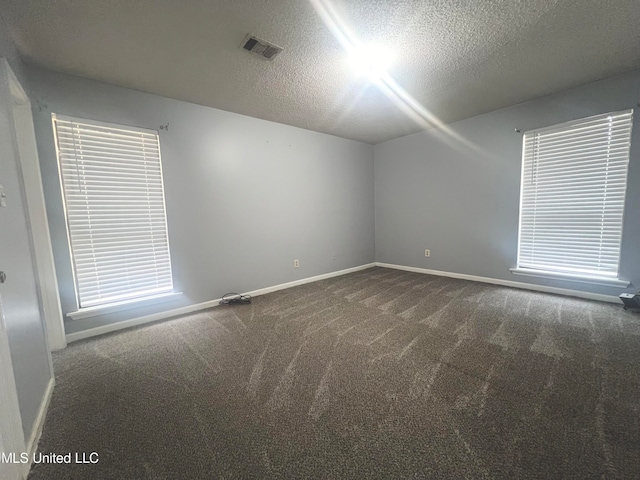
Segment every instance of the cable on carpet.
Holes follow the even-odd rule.
[[[226,293],[222,298],[219,303],[220,305],[243,304],[251,304],[251,295],[243,295],[236,293]]]

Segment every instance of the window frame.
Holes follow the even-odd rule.
[[[167,217],[164,179],[159,132],[151,129],[60,114],[52,113],[51,118],[61,192],[61,197],[67,237],[66,241],[68,250],[74,289],[76,311],[67,313],[67,316],[75,320],[127,309],[136,308],[172,300],[182,295],[175,290],[171,252],[169,240],[169,223]],[[90,127],[94,126],[100,128],[119,130],[132,133],[139,133],[154,136],[157,145],[158,155],[159,184],[161,185],[162,215],[164,222],[164,231],[166,239],[166,248],[168,256],[168,268],[171,288],[163,292],[147,295],[142,295],[83,307],[81,303],[79,282],[77,273],[69,219],[69,213],[62,168],[61,153],[57,125],[57,121],[84,124]]]
[[[624,225],[624,218],[626,211],[626,199],[627,199],[631,145],[634,123],[634,109],[625,109],[586,117],[524,132],[522,143],[520,190],[518,224],[518,231],[516,267],[509,270],[514,274],[527,276],[571,281],[605,286],[626,287],[631,283],[620,278],[620,266]],[[601,276],[585,273],[557,270],[547,270],[521,266],[522,232],[522,221],[525,185],[525,163],[527,152],[527,137],[542,133],[570,131],[572,127],[591,121],[595,121],[601,118],[606,118],[617,115],[630,115],[628,148],[626,152],[624,186],[624,192],[622,196],[622,217],[620,223],[620,241],[618,245],[616,277]]]

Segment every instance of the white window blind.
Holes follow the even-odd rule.
[[[159,142],[157,132],[54,115],[53,119],[71,252],[79,306],[83,308],[105,305],[172,292],[173,288],[166,220]]]
[[[633,110],[600,115],[525,133],[524,138],[518,261],[518,267],[594,278],[617,279],[618,272]]]

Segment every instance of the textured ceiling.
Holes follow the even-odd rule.
[[[164,96],[375,144],[423,129],[365,78],[357,78],[348,64],[344,50],[307,0],[236,0],[232,1],[172,0],[159,2],[152,0],[2,0],[0,12],[25,60],[40,66]],[[338,0],[331,2],[359,40],[386,44],[396,55],[389,72],[396,82],[435,116],[448,123],[640,67],[640,2],[636,0]],[[238,48],[247,32],[285,48],[271,63]]]

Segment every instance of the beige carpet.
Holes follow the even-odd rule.
[[[220,307],[178,319],[77,343],[54,355],[57,383],[39,447],[40,453],[98,452],[97,465],[34,465],[29,479],[97,479],[320,478],[325,479],[368,478],[507,479],[525,478],[640,479],[640,315],[624,311],[619,306],[374,267],[367,270],[254,298],[252,305]]]

